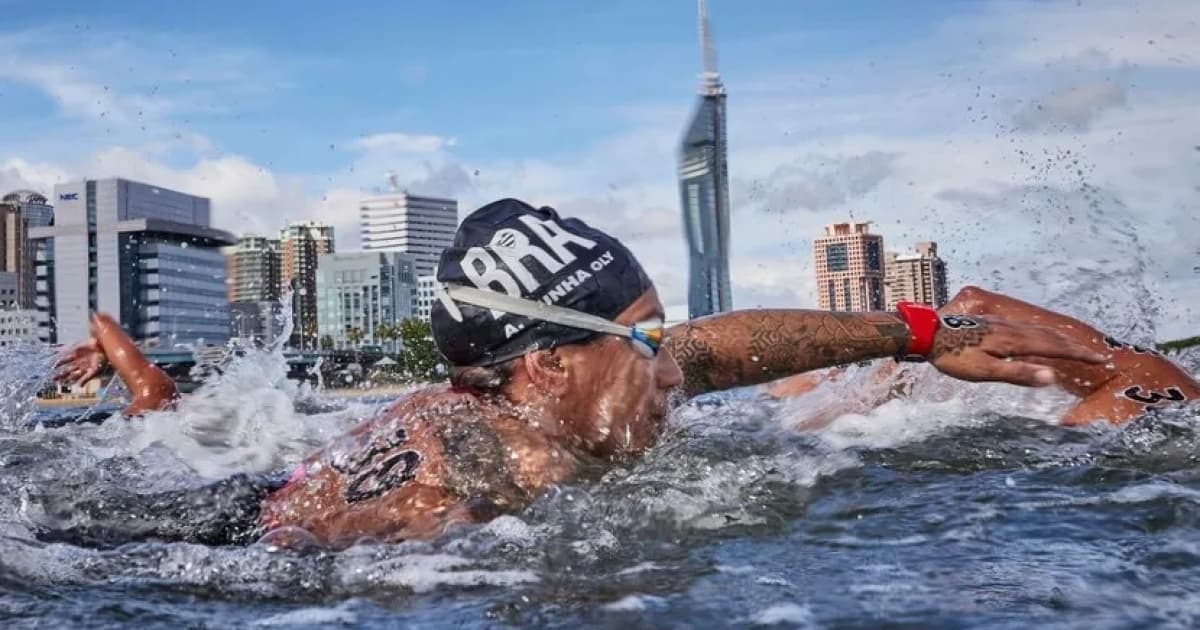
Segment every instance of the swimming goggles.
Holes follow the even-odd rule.
[[[593,315],[572,309],[517,297],[502,293],[458,285],[443,284],[440,288],[446,298],[441,300],[451,317],[461,322],[462,315],[454,301],[574,328],[627,338],[631,340],[633,346],[646,358],[655,358],[666,334],[662,319],[650,319],[631,326],[624,325]]]

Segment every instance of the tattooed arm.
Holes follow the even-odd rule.
[[[667,346],[685,374],[684,389],[688,396],[724,389],[760,384],[797,373],[859,361],[904,355],[909,336],[907,325],[896,315],[889,313],[853,313],[806,310],[746,310],[700,319],[673,327],[668,332]],[[1053,371],[1015,357],[1067,358],[1090,363],[1103,362],[1103,356],[1053,331],[1034,325],[1013,323],[995,319],[944,317],[928,359],[936,368],[952,376],[969,381],[1001,381],[1025,385],[1046,385],[1054,382]]]

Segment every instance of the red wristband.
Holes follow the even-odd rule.
[[[940,324],[940,319],[936,310],[928,306],[911,302],[898,302],[897,307],[898,313],[908,326],[911,336],[903,358],[910,358],[919,357],[923,359],[927,357],[933,348],[934,338]]]

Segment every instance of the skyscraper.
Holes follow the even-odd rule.
[[[0,203],[0,272],[14,273],[17,280],[17,306],[22,309],[33,309],[35,305],[36,289],[36,251],[29,240],[28,229],[49,226],[53,221],[53,210],[43,195],[32,191],[22,190],[5,195]]]
[[[869,232],[870,222],[858,223],[843,223],[826,226],[826,235],[814,240],[814,265],[816,270],[818,295],[820,308],[827,310],[861,312],[882,310],[884,306],[884,282],[883,237]]]
[[[948,302],[948,291],[945,262],[937,255],[937,244],[933,242],[918,242],[916,254],[899,254],[892,252],[886,253],[885,280],[888,310],[894,310],[898,301],[910,301],[939,308]]]
[[[315,222],[292,223],[282,230],[279,241],[281,254],[280,284],[282,293],[290,289],[292,293],[293,323],[292,343],[304,349],[315,349],[318,329],[316,280],[319,255],[334,253],[334,231],[332,226]]]
[[[135,339],[150,346],[199,343],[223,344],[230,336],[225,261],[219,249],[235,242],[231,234],[210,227],[209,199],[123,179],[111,178],[64,183],[55,187],[54,225],[28,228],[37,263],[36,300],[42,339],[70,344],[87,338],[89,312],[98,310],[111,313]]]
[[[365,199],[360,204],[362,246],[365,251],[388,251],[414,255],[416,262],[418,275],[433,275],[443,250],[452,244],[458,224],[458,205],[457,200],[415,195],[405,192],[395,192],[384,196]]]
[[[694,318],[732,309],[728,254],[730,227],[726,127],[726,94],[717,69],[716,53],[711,41],[705,1],[699,0],[699,30],[703,61],[699,102],[681,144],[679,158],[680,189],[686,240],[689,254],[689,317]]]

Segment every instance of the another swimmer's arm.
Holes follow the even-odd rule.
[[[759,384],[797,373],[861,361],[903,355],[910,337],[907,325],[897,315],[882,312],[853,313],[806,310],[763,310],[733,312],[684,323],[669,330],[666,346],[680,364],[685,376],[684,389],[688,395]],[[1048,328],[993,319],[975,318],[960,321],[958,326],[943,326],[937,331],[929,358],[935,368],[953,377],[970,381],[998,381],[1024,385],[1046,385],[1054,382],[1054,372],[1029,360],[1041,358],[1062,358],[1100,364],[1106,357]]]
[[[135,415],[150,411],[172,408],[180,395],[173,380],[163,371],[147,359],[121,327],[112,317],[98,313],[92,316],[90,329],[93,337],[99,344],[104,355],[127,386],[134,401],[122,412],[126,415]]]

